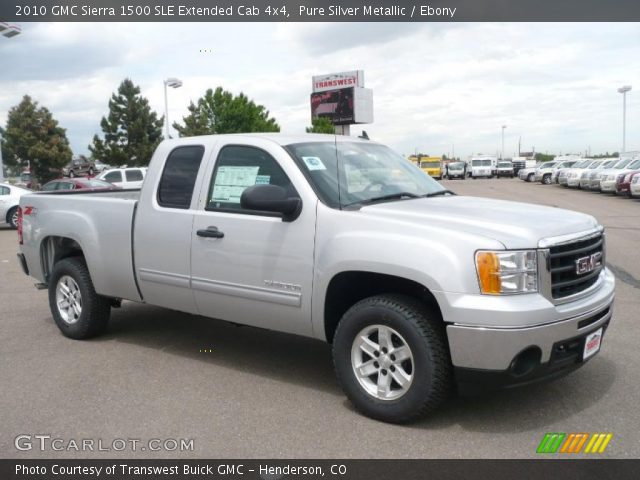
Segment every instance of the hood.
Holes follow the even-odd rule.
[[[404,200],[366,206],[360,210],[361,214],[369,216],[380,222],[407,223],[406,231],[410,234],[412,226],[421,227],[426,229],[430,227],[455,231],[468,235],[477,235],[500,242],[508,249],[517,249],[536,248],[540,239],[587,231],[598,226],[596,219],[588,215],[572,211],[551,207],[478,197],[458,196],[449,196]]]

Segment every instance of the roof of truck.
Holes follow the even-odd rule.
[[[195,138],[202,139],[210,139],[249,138],[258,138],[270,140],[280,145],[287,145],[299,143],[322,142],[360,142],[377,143],[369,140],[351,136],[324,134],[316,134],[312,133],[306,134],[266,133],[240,133],[238,134],[224,134],[208,135],[193,137],[183,137],[175,139],[170,139],[163,142],[182,143],[191,141]]]

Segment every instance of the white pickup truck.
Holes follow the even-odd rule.
[[[558,377],[583,365],[597,353],[612,314],[614,279],[604,262],[604,230],[593,217],[561,209],[455,195],[385,146],[361,139],[320,135],[255,134],[207,136],[164,141],[155,152],[141,191],[38,193],[21,197],[19,223],[20,261],[25,272],[37,279],[39,288],[48,288],[51,313],[63,334],[77,340],[97,335],[106,329],[111,308],[125,299],[238,323],[312,337],[332,343],[336,374],[348,398],[365,415],[391,422],[408,422],[437,408],[456,385],[462,391],[517,385]]]

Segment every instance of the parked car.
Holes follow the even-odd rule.
[[[496,174],[498,178],[502,177],[506,177],[513,178],[514,176],[514,167],[512,162],[508,161],[500,161],[497,163]]]
[[[83,190],[97,191],[108,190],[116,190],[121,188],[107,182],[97,179],[77,178],[71,178],[67,179],[59,179],[53,180],[45,184],[41,189],[41,191],[48,192],[56,191]]]
[[[590,175],[589,190],[596,191],[601,191],[601,183],[603,179],[607,177],[612,172],[623,169],[631,160],[629,159],[625,159],[621,160],[617,159],[604,164],[603,168],[596,169],[596,171]]]
[[[583,174],[590,169],[595,169],[601,162],[601,160],[597,160],[589,159],[584,162],[580,167],[573,166],[572,168],[567,170],[566,180],[567,182],[567,187],[572,188],[580,188],[580,181]]]
[[[552,183],[556,183],[563,186],[568,186],[570,174],[578,171],[589,166],[593,161],[592,159],[586,159],[581,161],[577,161],[575,164],[570,167],[565,168],[561,168],[555,171],[552,176]]]
[[[122,168],[106,170],[96,177],[97,178],[113,184],[125,189],[136,189],[141,188],[145,176],[147,172],[147,167],[133,167],[131,168]]]
[[[497,162],[497,158],[490,156],[482,156],[478,157],[471,158],[471,176],[473,179],[480,178],[493,178]]]
[[[616,193],[618,182],[623,180],[625,175],[630,172],[640,168],[640,159],[636,160],[632,159],[622,159],[612,168],[601,173],[600,190],[603,193]]]
[[[540,182],[547,185],[552,183],[552,176],[555,171],[561,168],[568,168],[577,162],[574,160],[569,160],[565,161],[555,162],[557,161],[547,162],[543,163],[536,171],[535,176],[535,181]]]
[[[83,156],[72,159],[73,160],[68,164],[62,168],[62,175],[72,178],[79,176],[89,175],[93,175],[95,172],[95,168],[93,162]]]
[[[607,160],[602,160],[596,165],[591,167],[586,171],[582,174],[579,185],[583,189],[590,190],[592,183],[595,184],[597,174],[602,170],[608,168],[612,166],[616,163],[617,159],[609,159]],[[599,178],[597,181],[599,185]]]
[[[15,229],[18,227],[18,213],[19,201],[22,195],[32,193],[31,190],[12,185],[5,183],[0,183],[0,223],[6,223]]]
[[[48,291],[52,317],[63,335],[82,340],[105,331],[112,306],[125,299],[248,325],[317,338],[331,343],[336,374],[346,395],[360,412],[379,420],[402,423],[416,419],[443,404],[456,381],[460,391],[518,385],[557,377],[583,366],[597,354],[613,313],[615,279],[604,263],[604,230],[594,217],[558,208],[455,195],[384,145],[362,139],[329,135],[244,134],[203,136],[164,140],[157,149],[141,191],[63,195],[58,192],[22,196],[19,235],[21,268]]]
[[[448,179],[452,179],[457,178],[464,180],[466,176],[466,166],[465,162],[449,162],[446,167],[446,174]]]
[[[640,174],[640,160],[636,160],[633,164],[629,165],[630,171],[622,175],[618,175],[616,186],[616,193],[623,195],[630,195],[630,186],[635,176]]]
[[[542,162],[539,162],[532,167],[528,167],[520,169],[518,173],[518,177],[522,180],[528,182],[533,182],[535,179],[535,173],[538,167],[539,168],[542,164]]]
[[[630,191],[629,193],[631,198],[640,198],[640,175],[636,174],[637,175],[634,175],[631,181],[630,187]]]
[[[100,161],[95,161],[94,164],[95,173],[97,174],[109,169],[110,168],[109,165],[105,164]]]

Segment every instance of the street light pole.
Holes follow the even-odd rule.
[[[5,22],[0,22],[0,34],[7,38],[15,37],[21,33],[21,28],[15,25],[11,25]],[[0,133],[0,181],[4,181],[4,167],[2,153],[2,136]]]
[[[623,95],[623,118],[622,149],[621,154],[626,151],[626,95],[632,88],[630,85],[626,85],[618,89],[618,92]]]
[[[178,88],[182,86],[182,81],[176,78],[173,77],[163,80],[164,86],[165,111],[165,139],[170,138],[169,129],[170,126],[168,112],[168,102],[167,87]]]
[[[503,160],[504,158],[504,132],[507,127],[508,126],[504,125],[502,127],[502,145],[501,149],[500,160]]]

